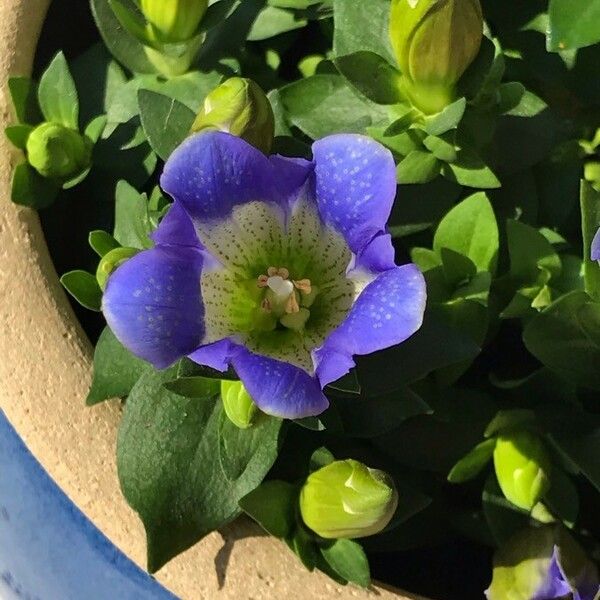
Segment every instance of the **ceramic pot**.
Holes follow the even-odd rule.
[[[0,407],[18,435],[0,415],[0,597],[71,599],[84,598],[171,598],[167,590],[184,599],[237,598],[274,599],[303,597],[313,600],[336,598],[400,598],[408,596],[389,590],[363,591],[353,587],[341,588],[320,574],[309,574],[279,541],[262,535],[257,527],[243,519],[204,540],[168,564],[155,576],[164,588],[142,571],[145,558],[145,536],[141,522],[127,505],[119,489],[115,455],[116,434],[121,412],[117,400],[87,409],[83,403],[91,380],[92,348],[69,305],[50,258],[36,212],[10,203],[11,172],[20,157],[0,134]],[[2,128],[13,119],[6,84],[8,75],[28,75],[49,0],[0,0],[0,101]]]

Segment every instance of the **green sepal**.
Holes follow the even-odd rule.
[[[95,276],[83,270],[75,270],[64,274],[60,279],[61,283],[70,294],[80,304],[91,311],[101,312],[102,292]]]
[[[171,381],[166,382],[164,386],[168,391],[186,398],[192,398],[202,400],[207,400],[212,399],[219,394],[219,384],[217,380],[198,376],[192,376],[190,377],[179,377]]]

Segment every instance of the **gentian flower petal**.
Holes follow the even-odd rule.
[[[203,309],[200,290],[200,281],[202,265],[202,255],[197,249],[180,247],[159,247],[139,253],[123,264],[110,276],[104,293],[102,307],[109,326],[121,343],[136,355],[148,361],[158,368],[165,368],[197,348],[204,334]]]
[[[179,202],[175,202],[170,208],[161,221],[158,227],[151,235],[151,239],[158,245],[169,245],[180,246],[201,247],[201,245],[191,220],[184,208]]]
[[[598,261],[600,260],[600,228],[595,235],[592,242],[591,249],[591,259]]]
[[[321,216],[325,222],[333,226],[344,236],[353,252],[357,254],[378,234],[384,232],[396,194],[396,168],[392,154],[384,146],[365,136],[345,134],[328,137],[316,142],[313,146],[316,198]]]
[[[232,356],[238,347],[229,339],[226,338],[219,341],[204,345],[198,348],[187,357],[198,364],[210,367],[218,371],[223,372],[228,370]]]
[[[287,363],[255,354],[240,346],[232,358],[232,365],[252,398],[259,408],[268,414],[282,418],[294,419],[317,415],[328,409],[329,403],[322,391],[317,379],[309,375],[303,370]]]
[[[204,132],[189,138],[175,150],[167,162],[161,180],[161,186],[165,191],[182,204],[194,222],[215,220],[227,217],[235,206],[254,201],[285,203],[294,189],[302,185],[312,169],[312,164],[302,160],[270,159],[242,139],[223,132]]]
[[[333,382],[348,372],[349,368],[354,365],[351,356],[368,354],[401,343],[417,331],[421,327],[426,301],[426,287],[424,277],[415,265],[407,264],[384,272],[368,285],[360,295],[343,323],[330,335],[321,348],[314,352],[314,357],[317,364],[317,375],[322,385]]]

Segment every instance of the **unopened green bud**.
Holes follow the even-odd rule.
[[[221,395],[225,412],[230,421],[240,429],[247,429],[252,425],[253,419],[258,409],[241,381],[234,381],[222,380],[221,385]]]
[[[499,434],[494,451],[494,463],[497,480],[504,495],[510,502],[527,511],[531,511],[548,490],[550,486],[551,461],[541,439],[535,434],[525,430],[509,431]]]
[[[483,35],[483,18],[480,0],[392,0],[390,27],[391,41],[403,76],[403,90],[415,106],[427,114],[437,113],[454,101],[456,83],[478,54]]]
[[[86,169],[90,165],[93,142],[75,130],[56,123],[46,122],[36,127],[29,136],[26,147],[29,164],[44,177],[62,180],[66,180],[77,175]]]
[[[96,278],[101,289],[104,290],[109,277],[116,269],[129,259],[141,251],[135,248],[123,247],[119,247],[110,251],[102,257],[98,266],[96,274]]]
[[[350,459],[333,462],[312,473],[303,486],[300,496],[300,510],[304,523],[313,531],[323,538],[331,539],[364,537],[378,533],[388,525],[397,507],[398,495],[392,480],[385,472],[370,468],[355,460]]]
[[[152,32],[158,41],[165,43],[179,43],[188,41],[196,36],[201,22],[206,12],[208,5],[208,0],[141,0],[141,9],[151,28]]]
[[[198,132],[213,129],[224,131],[242,138],[265,153],[269,153],[272,145],[274,134],[274,116],[270,102],[260,87],[252,80],[238,77],[234,77],[229,79],[212,91],[206,98],[203,106],[192,127],[192,132]]]

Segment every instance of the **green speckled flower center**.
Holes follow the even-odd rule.
[[[346,273],[353,255],[341,235],[322,224],[314,206],[307,201],[300,201],[286,222],[283,212],[274,205],[263,202],[253,202],[236,207],[228,220],[199,225],[199,234],[208,251],[221,262],[220,268],[204,270],[201,282],[207,332],[204,344],[228,337],[236,338],[254,352],[297,365],[310,372],[314,369],[311,354],[346,317],[357,295],[364,286],[360,281],[348,277]]]

